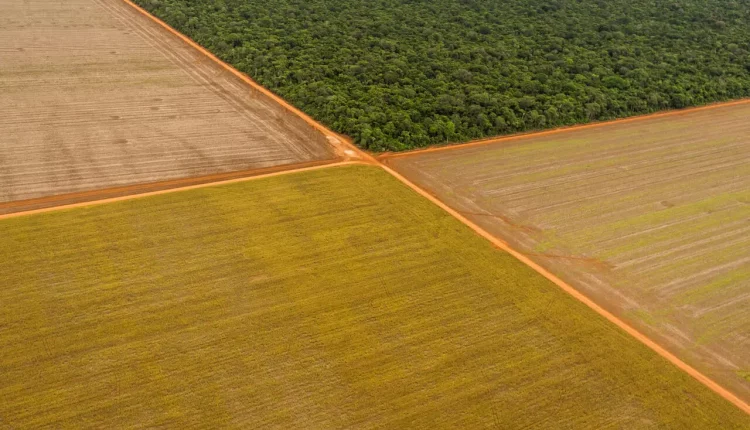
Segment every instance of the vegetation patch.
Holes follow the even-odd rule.
[[[687,0],[683,1],[609,0],[556,1],[541,0],[346,0],[136,0],[139,4],[333,129],[353,137],[360,146],[375,151],[408,149],[428,145],[620,117],[750,96],[750,3],[715,0]]]

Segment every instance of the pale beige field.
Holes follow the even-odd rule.
[[[0,203],[116,186],[144,183],[334,158],[334,154],[321,134],[314,131],[299,118],[285,113],[283,108],[254,92],[237,78],[119,0],[7,0],[0,3],[0,180]]]
[[[641,329],[687,361],[746,399],[750,399],[750,188],[750,104],[733,106],[535,137],[531,136],[487,145],[419,153],[387,159],[388,164],[471,219]]]

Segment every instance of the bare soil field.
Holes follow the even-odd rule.
[[[750,177],[750,103],[548,134],[508,139],[489,144],[424,151],[384,158],[387,164],[483,228],[514,247],[657,340],[680,357],[747,400],[750,396]]]
[[[0,352],[0,423],[10,428],[273,428],[286,429],[513,428],[742,429],[750,425],[750,417],[506,252],[499,251],[472,230],[376,166],[338,166],[187,190],[0,220]]]
[[[244,82],[119,0],[24,1],[11,0],[0,3],[0,178],[0,203],[97,189],[154,182],[335,158],[334,151],[321,133],[262,94],[249,88]]]

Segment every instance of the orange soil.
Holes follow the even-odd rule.
[[[148,18],[156,22],[251,86],[274,100],[300,117],[317,130],[332,139],[333,144],[338,143],[346,148],[345,153],[353,158],[358,158],[368,164],[378,165],[413,190],[429,200],[466,225],[500,249],[507,252],[545,277],[569,294],[641,342],[703,384],[750,415],[750,406],[732,393],[684,362],[652,340],[606,310],[562,280],[539,265],[525,255],[509,247],[507,243],[495,237],[426,191],[417,186],[369,154],[354,146],[350,140],[334,133],[251,79],[222,61],[212,54],[129,0],[122,0]],[[479,145],[523,137],[553,134],[575,129],[598,127],[616,122],[632,122],[656,116],[678,115],[691,110],[710,109],[714,107],[750,103],[750,99],[712,105],[686,110],[654,114],[601,123],[590,124],[529,134],[489,139],[456,146],[462,148],[468,145]],[[218,183],[208,183],[179,188],[156,191],[137,195],[119,197],[102,200],[35,210],[4,215],[0,215],[1,219],[65,208],[98,204],[150,195],[161,194],[181,190],[215,185]],[[290,170],[285,170],[252,177],[258,178],[323,168],[336,165],[351,164],[349,161]],[[453,147],[434,147],[417,152],[445,150]],[[410,154],[418,151],[393,155],[385,154],[379,159]],[[220,182],[225,183],[247,180],[247,177]]]
[[[141,185],[136,185],[77,193],[23,201],[12,202],[0,205],[0,220],[34,214],[72,208],[90,206],[180,191],[228,184],[264,178],[331,167],[365,163],[357,161],[328,161],[326,162],[315,162],[252,170],[245,172],[236,172],[192,178],[174,180]],[[7,206],[15,204],[38,207],[33,209],[2,214],[3,209]]]
[[[170,189],[176,190],[193,188],[198,185],[230,182],[240,180],[268,176],[273,173],[278,172],[307,170],[312,167],[341,164],[335,160],[322,160],[238,171],[219,173],[201,176],[114,187],[48,196],[30,199],[5,202],[0,202],[0,219],[4,214],[17,213],[26,213],[46,208],[61,207],[68,207],[75,204],[81,204],[87,202],[94,202],[107,201],[113,198],[126,198],[130,196],[151,194],[155,192]]]

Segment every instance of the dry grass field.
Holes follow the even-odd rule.
[[[523,137],[493,144],[426,152],[386,160],[394,168],[490,232],[499,237],[663,343],[689,363],[726,385],[745,399],[750,399],[750,240],[750,104],[743,104],[534,137]]]
[[[730,429],[750,426],[750,417],[566,294],[377,167],[354,166],[332,168],[1,220],[0,274],[0,422],[10,428],[232,427],[237,428],[621,428]]]
[[[0,3],[0,191],[0,203],[123,185],[144,183],[333,158],[333,154],[322,135],[314,131],[296,116],[286,114],[282,108],[246,86],[237,78],[119,0],[5,0]]]

